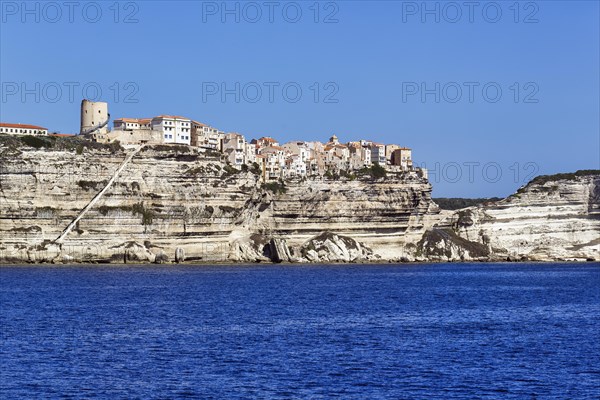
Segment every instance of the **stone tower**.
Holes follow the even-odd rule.
[[[111,115],[108,112],[108,104],[105,102],[94,102],[84,99],[81,104],[81,117],[80,134],[105,134],[109,131],[107,127]]]

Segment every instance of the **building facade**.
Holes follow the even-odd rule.
[[[191,145],[191,137],[192,121],[188,118],[178,116],[162,115],[152,119],[151,124],[151,129],[162,133],[164,143]]]
[[[4,123],[0,122],[0,133],[15,135],[48,135],[48,129],[40,126],[24,124],[20,124]]]
[[[245,155],[246,151],[246,142],[244,136],[236,133],[229,133],[224,135],[223,142],[223,152],[227,158],[228,162],[234,166],[239,168],[246,163],[246,159]]]
[[[104,102],[94,102],[84,99],[81,104],[80,134],[104,134],[108,132],[108,126],[110,115],[108,112],[108,103]]]
[[[412,159],[412,150],[406,147],[395,150],[392,154],[391,161],[391,165],[396,166],[401,166],[403,170],[411,170],[413,166]]]

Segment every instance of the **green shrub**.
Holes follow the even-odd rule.
[[[53,142],[49,139],[42,137],[27,135],[20,138],[21,142],[28,146],[38,149],[43,148],[50,148],[53,146]]]
[[[541,175],[534,178],[530,183],[533,184],[537,184],[542,185],[548,182],[559,180],[573,180],[577,177],[587,176],[598,175],[600,176],[600,170],[579,170],[573,173],[562,173],[551,175]]]
[[[252,164],[251,172],[256,175],[261,175],[262,173],[262,169],[258,163],[254,162]]]
[[[357,172],[357,175],[364,176],[369,176],[374,179],[384,178],[387,176],[387,172],[384,167],[380,166],[378,163],[374,163],[371,167],[367,168],[368,167],[364,167]]]
[[[270,182],[262,185],[262,188],[275,194],[279,194],[279,193],[283,194],[287,192],[287,188],[286,188],[284,183],[282,182]]]
[[[222,178],[227,178],[229,177],[237,174],[241,172],[240,171],[234,167],[228,164],[227,164],[223,167],[223,171]]]
[[[379,163],[374,163],[371,168],[371,176],[376,179],[381,178],[385,178],[387,174],[385,168],[379,165]]]
[[[491,198],[436,198],[432,199],[441,209],[448,210],[456,210],[481,204],[497,202],[502,199],[496,197]]]

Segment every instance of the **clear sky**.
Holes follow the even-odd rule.
[[[79,2],[1,2],[0,51],[0,121],[37,124],[62,133],[74,133],[79,131],[79,103],[84,96],[108,102],[112,117],[150,117],[161,114],[185,115],[227,131],[237,131],[249,138],[270,135],[283,142],[295,139],[326,141],[333,132],[343,141],[364,138],[411,147],[416,164],[429,168],[435,196],[460,197],[504,196],[513,192],[532,175],[600,168],[599,27],[600,14],[598,1],[472,2],[339,1],[335,2],[203,2],[199,1]]]

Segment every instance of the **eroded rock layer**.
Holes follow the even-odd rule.
[[[0,252],[3,262],[87,261],[98,262],[164,262],[184,259],[188,262],[271,261],[296,262],[344,261],[366,261],[376,256],[386,259],[399,259],[405,252],[406,243],[415,243],[439,213],[430,197],[431,185],[415,171],[374,181],[369,177],[341,180],[304,179],[263,185],[259,175],[250,171],[238,172],[220,161],[218,154],[204,154],[192,149],[163,148],[143,148],[124,168],[113,184],[62,240],[56,241],[68,225],[105,186],[126,157],[125,151],[87,149],[83,151],[19,149],[9,151],[5,147],[2,157]],[[320,251],[308,251],[313,239],[321,236]]]
[[[418,172],[390,175],[382,179],[360,176],[337,180],[318,178],[263,184],[257,170],[238,171],[223,163],[218,153],[203,153],[196,149],[174,146],[143,147],[128,162],[126,156],[133,151],[112,147],[83,146],[40,149],[0,141],[0,262],[157,262],[316,262],[511,260],[600,260],[600,171],[588,171],[537,178],[515,194],[501,201],[451,212],[441,212],[431,199],[431,185]]]
[[[539,176],[512,196],[497,202],[458,210],[437,224],[435,228],[427,232],[419,243],[419,257],[430,260],[473,260],[483,259],[506,260],[556,261],[565,260],[600,260],[600,171],[580,171],[572,174],[560,174],[553,176]]]

